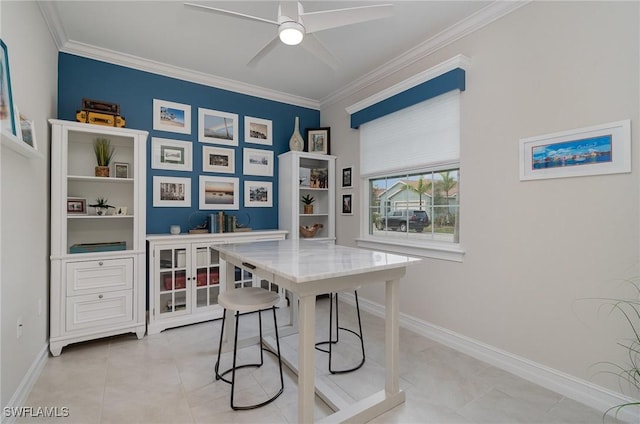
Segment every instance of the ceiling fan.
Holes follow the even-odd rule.
[[[305,12],[301,3],[292,1],[280,1],[278,9],[278,17],[276,21],[232,11],[195,3],[185,2],[184,6],[205,10],[210,12],[278,26],[278,34],[270,41],[248,62],[248,66],[254,66],[281,42],[291,46],[299,44],[334,69],[338,68],[340,62],[317,38],[313,33],[339,27],[383,18],[391,16],[393,6],[389,4],[376,5],[312,12]]]

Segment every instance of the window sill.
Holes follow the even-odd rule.
[[[412,243],[408,240],[374,238],[372,237],[356,238],[356,244],[360,247],[420,257],[438,259],[458,262],[462,262],[465,252],[461,249],[459,245],[439,243],[436,241],[424,243]]]

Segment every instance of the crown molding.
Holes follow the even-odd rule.
[[[38,1],[41,12],[56,45],[59,51],[156,74],[262,98],[317,110],[342,100],[428,56],[438,50],[512,12],[529,3],[531,0],[502,1],[498,0],[465,19],[352,82],[324,98],[316,100],[212,75],[166,64],[70,40],[64,30],[54,1]]]
[[[368,87],[430,55],[442,48],[476,31],[529,3],[532,0],[514,1],[495,1],[474,14],[437,34],[433,37],[414,47],[381,66],[366,74],[321,100],[319,105],[323,108],[347,98]]]
[[[217,88],[257,97],[313,109],[319,109],[319,103],[314,100],[245,83],[183,68],[134,56],[73,41],[67,41],[60,51],[96,60],[127,67],[156,74],[179,79]]]

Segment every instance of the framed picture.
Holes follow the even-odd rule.
[[[352,167],[344,167],[346,168],[342,168],[342,188],[352,188]]]
[[[245,116],[244,120],[245,138],[245,143],[250,143],[266,145],[273,145],[272,134],[272,121],[258,118]]]
[[[18,136],[17,130],[16,115],[15,107],[13,101],[9,65],[7,47],[5,43],[0,39],[0,123],[0,131],[14,136]]]
[[[19,127],[21,135],[20,136],[21,140],[29,145],[35,149],[37,149],[35,134],[35,127],[33,121],[29,119],[22,114],[18,112]]]
[[[235,173],[235,149],[223,148],[211,146],[203,146],[203,162],[202,166],[203,172],[231,173],[231,174]]]
[[[128,213],[128,207],[124,206],[116,206],[115,211],[115,215],[120,216],[126,216]]]
[[[129,178],[129,163],[115,162],[113,164],[114,171],[112,175],[116,178]]]
[[[273,176],[274,160],[274,155],[273,151],[268,150],[244,148],[243,151],[243,175]]]
[[[70,214],[77,215],[87,215],[87,202],[85,198],[69,197],[67,200],[67,214],[72,215]]]
[[[343,194],[342,197],[342,215],[351,215],[353,214],[352,207],[352,194]]]
[[[238,129],[238,115],[230,113],[207,109],[199,108],[198,131],[198,138],[199,142],[210,143],[234,146],[238,146],[238,139],[237,135]]]
[[[201,175],[199,180],[200,184],[199,191],[200,196],[199,201],[199,208],[203,210],[239,210],[239,179],[232,177],[205,176]]]
[[[631,172],[631,161],[630,120],[624,120],[605,124],[527,138],[520,140],[520,180],[528,180],[623,173]]]
[[[154,169],[162,169],[180,171],[192,171],[192,143],[188,141],[184,141],[152,137],[152,163],[151,167]]]
[[[191,178],[155,176],[153,178],[153,207],[191,207]]]
[[[324,127],[326,128],[307,129],[307,144],[308,142],[307,150],[308,152],[326,154],[330,153],[330,127]]]
[[[273,199],[272,182],[258,181],[244,181],[244,207],[273,207]]]
[[[157,130],[187,134],[191,134],[191,106],[157,99],[153,99],[153,129]]]

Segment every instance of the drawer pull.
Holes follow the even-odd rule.
[[[247,262],[242,262],[242,265],[253,270],[257,269],[256,268],[256,266],[251,264]]]
[[[103,297],[103,294],[101,294],[97,297],[100,299],[104,298]]]

